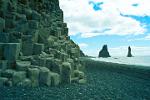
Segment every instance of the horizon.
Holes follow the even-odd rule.
[[[77,0],[60,0],[60,6],[61,8],[64,12],[64,20],[67,24],[69,29],[69,34],[72,40],[79,45],[81,49],[86,55],[93,56],[98,56],[98,54],[104,44],[108,44],[108,49],[111,56],[126,56],[127,54],[127,47],[130,46],[132,50],[133,56],[146,56],[150,55],[150,2],[147,0],[142,0],[144,1],[138,0],[128,0],[124,1],[120,0],[81,0],[83,1]]]

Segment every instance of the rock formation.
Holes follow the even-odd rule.
[[[86,56],[82,50],[80,50],[80,55],[81,57],[85,57]]]
[[[133,57],[131,51],[131,47],[129,45],[128,50],[127,58],[128,57]]]
[[[85,79],[84,73],[81,70],[83,66],[79,58],[80,54],[80,50],[79,46],[72,41],[68,35],[68,31],[67,24],[63,20],[63,11],[60,9],[58,0],[0,0],[0,86],[25,86],[29,87],[46,86],[55,86],[64,83],[79,82],[79,83]]]
[[[97,57],[111,57],[108,51],[107,45],[104,45],[102,49],[99,53],[99,56]]]

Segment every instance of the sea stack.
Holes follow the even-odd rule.
[[[104,45],[102,49],[99,53],[99,56],[97,57],[102,57],[106,58],[107,57],[111,57],[108,51],[107,45]]]
[[[25,87],[52,86],[56,86],[64,83],[69,84],[73,82],[80,83],[85,79],[83,70],[84,66],[79,58],[80,56],[80,49],[78,45],[73,42],[70,38],[68,34],[68,29],[67,25],[63,20],[63,12],[59,6],[59,0],[0,0],[0,87],[5,86],[18,86]]]
[[[131,51],[131,47],[129,45],[128,50],[127,58],[128,57],[133,57]]]

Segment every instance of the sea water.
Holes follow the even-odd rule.
[[[121,64],[136,65],[149,66],[150,68],[150,56],[136,56],[134,57],[115,57],[101,58],[102,57],[98,58],[90,58],[97,61],[99,61],[109,62]]]

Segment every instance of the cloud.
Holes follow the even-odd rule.
[[[145,40],[150,40],[150,34],[148,34],[145,38]]]
[[[150,34],[146,35],[145,37],[139,38],[128,39],[128,41],[144,41],[142,40],[149,41],[150,39]]]
[[[60,5],[64,12],[65,21],[68,23],[69,31],[69,35],[76,35],[79,33],[81,33],[81,37],[86,38],[101,35],[132,35],[130,34],[135,35],[143,34],[148,30],[144,27],[146,26],[142,24],[138,21],[136,19],[124,16],[121,16],[120,13],[124,14],[125,15],[130,15],[143,16],[147,15],[150,16],[150,4],[149,0],[123,0],[125,1],[119,0],[91,0],[94,2],[103,2],[102,6],[101,4],[100,6],[101,10],[95,11],[91,5],[88,0],[60,0]],[[138,6],[137,7],[131,6],[134,4],[138,4]],[[98,32],[93,32],[96,31]]]

